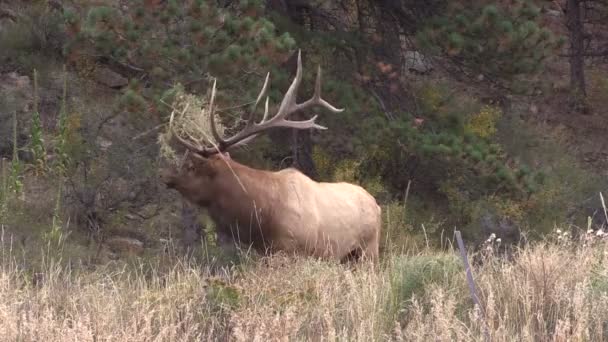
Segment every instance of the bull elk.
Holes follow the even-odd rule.
[[[214,101],[216,86],[214,81],[209,104],[211,133],[216,142],[212,147],[204,146],[190,138],[186,139],[177,134],[173,125],[173,114],[169,124],[171,133],[181,145],[186,147],[186,157],[182,167],[169,167],[161,173],[162,180],[168,188],[177,190],[188,201],[208,210],[209,215],[216,224],[218,234],[234,237],[234,241],[251,246],[266,255],[279,251],[296,254],[342,261],[362,259],[376,261],[378,257],[381,225],[381,209],[377,204],[375,198],[360,186],[343,182],[332,183],[314,181],[296,169],[289,168],[274,172],[250,168],[233,160],[225,153],[228,149],[248,143],[260,134],[273,128],[282,127],[300,129],[327,129],[315,122],[317,115],[305,121],[293,121],[285,119],[292,114],[318,105],[336,114],[342,111],[321,98],[321,70],[319,66],[313,97],[301,103],[296,103],[296,95],[302,80],[301,54],[298,53],[296,77],[285,94],[275,115],[269,119],[268,98],[266,98],[264,115],[260,122],[255,122],[254,111],[268,90],[269,72],[251,111],[246,116],[247,121],[243,130],[228,138],[221,137],[216,127]]]

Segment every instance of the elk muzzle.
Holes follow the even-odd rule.
[[[175,188],[177,179],[177,171],[178,170],[173,167],[169,167],[161,170],[159,176],[160,181],[165,184],[168,189],[172,189]]]

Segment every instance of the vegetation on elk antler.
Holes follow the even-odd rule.
[[[177,85],[172,91],[172,119],[170,123],[174,131],[182,136],[190,137],[196,141],[200,142],[209,147],[214,143],[212,136],[212,129],[210,123],[210,110],[207,98],[199,97],[195,95],[186,93],[182,85]],[[160,151],[162,156],[171,161],[175,162],[178,156],[175,153],[170,144],[172,132],[169,128],[167,131],[159,135]],[[215,117],[216,124],[216,128],[219,134],[223,135],[225,129],[218,117]]]

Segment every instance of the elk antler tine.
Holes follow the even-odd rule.
[[[286,127],[298,129],[309,129],[311,128],[323,130],[327,129],[326,127],[318,124],[314,121],[318,118],[317,114],[310,119],[302,121],[298,121],[284,120],[281,123],[281,127]]]
[[[175,110],[172,110],[170,117],[169,124],[169,125],[171,128],[173,123],[175,112]]]
[[[324,107],[333,112],[338,113],[344,111],[344,108],[337,108],[330,104],[321,97],[321,80],[322,76],[321,66],[319,65],[318,67],[316,80],[315,85],[315,89],[314,93],[313,98],[314,103],[318,104]]]
[[[332,105],[325,100],[321,98],[320,100],[319,98],[319,104],[329,110],[335,113],[339,113],[344,111],[344,108],[337,108]]]
[[[249,115],[248,124],[248,125],[252,125],[254,123],[255,111],[260,101],[265,95],[268,89],[270,73],[269,71],[266,76],[264,84],[255,102]]]
[[[321,84],[322,70],[320,65],[318,65],[317,70],[317,75],[315,83],[315,88],[313,98],[316,99],[320,99],[321,97]]]
[[[223,138],[218,133],[215,121],[215,114],[214,101],[216,93],[216,79],[214,79],[212,89],[209,105],[210,114],[209,115],[211,128],[213,137],[217,141],[219,145],[225,144],[225,142]]]
[[[302,71],[301,50],[298,50],[298,54],[296,75],[292,83],[285,94],[282,102],[281,103],[277,115],[270,121],[277,119],[278,121],[282,117],[290,113],[290,107],[294,107],[296,103],[297,89],[298,89],[302,79]]]
[[[200,153],[202,152],[202,148],[200,146],[196,146],[183,138],[178,134],[177,133],[173,127],[171,127],[171,132],[174,137],[183,145],[188,149],[195,151],[198,153]]]
[[[302,78],[302,64],[301,53],[301,49],[299,49],[298,52],[297,67],[296,74],[296,78],[298,81],[298,85]]]
[[[262,121],[260,122],[265,122],[267,120],[269,112],[269,97],[267,97],[265,103],[265,110]]]
[[[264,84],[261,91],[258,96],[256,100],[256,105],[258,104],[260,100],[264,97],[266,92],[267,92],[269,81],[270,76],[270,72],[268,72],[265,79]]]
[[[231,146],[232,147],[241,147],[248,144],[249,143],[255,139],[259,134],[256,134],[252,135],[239,141]]]
[[[303,109],[308,109],[313,106],[319,105],[333,112],[342,112],[344,109],[337,108],[330,104],[321,97],[321,67],[318,68],[317,78],[313,97],[300,104],[297,103],[297,92],[303,78],[301,50],[298,50],[297,63],[297,68],[295,77],[285,94],[276,113],[269,119],[269,97],[266,96],[264,116],[259,123],[255,123],[255,120],[250,116],[246,126],[243,130],[228,138],[220,140],[220,136],[215,138],[221,143],[213,149],[204,149],[204,152],[209,154],[223,151],[232,146],[238,146],[246,144],[263,132],[278,127],[282,127],[298,129],[316,129],[325,130],[327,128],[316,123],[317,115],[308,120],[298,121],[285,120],[287,116]],[[268,87],[269,73],[263,87],[255,103],[254,108],[256,108],[260,100],[266,93]]]

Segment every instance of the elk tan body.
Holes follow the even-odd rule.
[[[190,201],[208,209],[210,215],[217,225],[220,234],[232,236],[234,240],[252,246],[262,253],[282,251],[289,253],[307,255],[327,259],[364,258],[377,259],[381,217],[381,210],[372,196],[359,186],[343,182],[335,183],[316,182],[297,170],[291,168],[275,172],[253,169],[224,157],[214,156],[205,161],[200,161],[188,166],[181,174],[167,173],[164,181]]]
[[[321,98],[321,73],[319,67],[313,97],[301,103],[296,103],[296,93],[302,79],[301,54],[298,53],[296,77],[286,93],[275,116],[269,118],[268,96],[262,121],[256,123],[254,117],[255,110],[268,90],[269,73],[247,119],[245,129],[226,139],[218,134],[214,117],[215,81],[212,90],[209,105],[211,132],[217,143],[210,147],[201,146],[200,142],[185,139],[175,132],[171,124],[175,116],[171,115],[170,125],[176,139],[190,152],[183,168],[168,168],[162,175],[167,186],[175,189],[191,202],[207,209],[218,227],[218,233],[231,236],[236,241],[251,245],[263,253],[280,251],[341,260],[355,258],[377,260],[381,225],[381,210],[372,196],[360,186],[342,182],[334,183],[316,182],[295,169],[291,168],[275,172],[254,169],[238,163],[223,153],[230,148],[248,143],[260,134],[274,128],[313,129],[327,129],[315,123],[316,116],[308,120],[294,121],[285,119],[291,114],[318,106],[337,113],[342,111]]]

